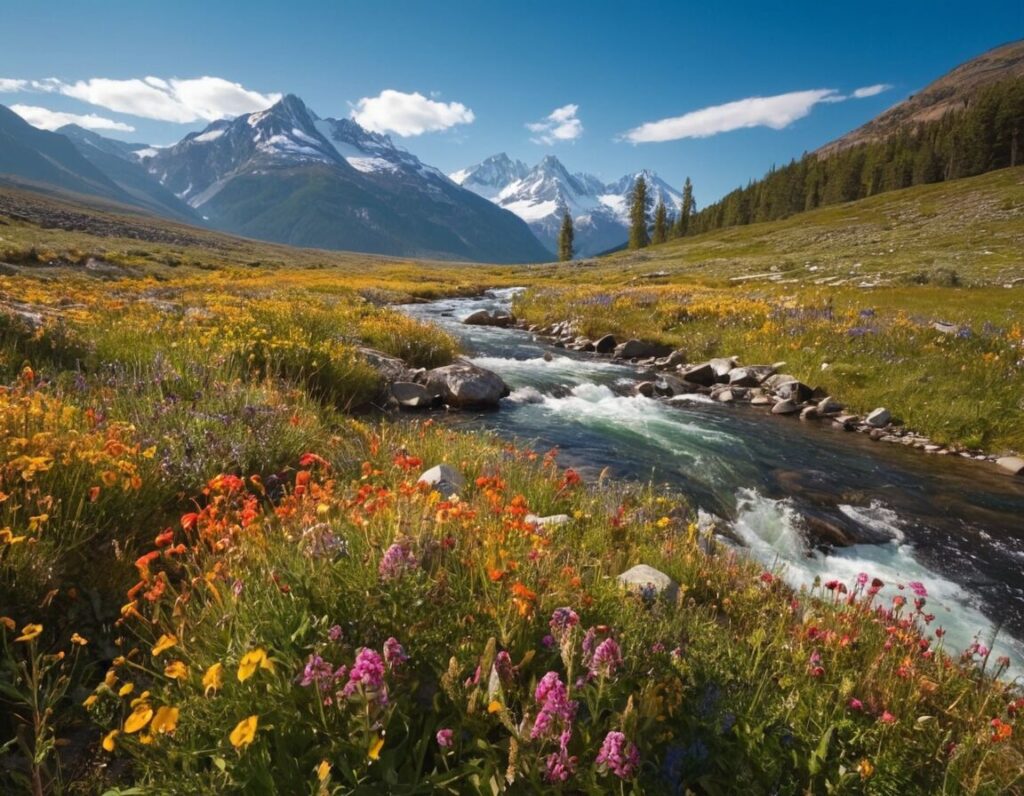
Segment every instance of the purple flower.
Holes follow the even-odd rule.
[[[555,609],[550,620],[549,625],[555,638],[561,641],[575,626],[579,624],[579,616],[569,607],[562,607]]]
[[[333,683],[335,676],[333,665],[317,654],[310,654],[299,681],[300,686],[307,687],[315,684],[320,691],[325,692]]]
[[[603,774],[610,771],[621,779],[626,780],[631,779],[636,774],[639,763],[639,749],[620,731],[611,731],[606,735],[595,762]]]
[[[594,651],[590,664],[590,676],[607,678],[612,676],[622,664],[622,658],[620,649],[616,641],[611,637],[601,642]]]
[[[866,585],[869,577],[866,572],[862,572],[857,575],[856,582],[858,586],[862,586]]]
[[[920,582],[915,581],[908,584],[911,589],[917,597],[927,597],[927,591],[924,585]]]
[[[515,669],[508,651],[501,650],[496,657],[493,666],[502,684],[507,684],[511,682],[515,675]]]
[[[551,783],[559,783],[566,782],[575,772],[578,761],[577,757],[568,754],[567,744],[560,744],[558,752],[549,754],[546,759],[545,780]]]
[[[328,638],[331,642],[337,642],[341,639],[343,635],[343,631],[340,625],[335,624],[329,629],[327,634]]]
[[[394,637],[390,637],[384,642],[383,649],[383,654],[384,660],[389,669],[393,670],[408,660],[408,656],[405,652],[403,647]]]
[[[553,635],[547,634],[542,638],[541,643],[544,647],[550,649],[556,643]]]
[[[349,678],[342,692],[343,696],[348,697],[360,690],[382,705],[387,704],[387,692],[384,680],[385,672],[385,665],[380,655],[372,649],[366,648],[360,648],[357,653],[355,661],[349,673]]]
[[[437,731],[436,736],[436,740],[439,746],[443,749],[451,748],[454,744],[453,733],[453,729],[444,728]]]
[[[379,564],[379,572],[381,579],[390,580],[400,577],[408,571],[417,568],[418,563],[412,552],[399,543],[393,543],[385,552]]]
[[[535,691],[535,699],[541,706],[530,733],[531,740],[552,736],[556,733],[572,732],[570,726],[575,717],[578,706],[578,702],[568,700],[566,687],[556,672],[552,671],[544,675]]]
[[[597,631],[592,627],[587,630],[582,642],[583,658],[584,662],[588,662],[592,656],[597,643]]]

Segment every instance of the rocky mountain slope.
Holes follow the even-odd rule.
[[[678,212],[681,196],[654,173],[646,170],[626,176],[608,185],[588,173],[570,173],[556,156],[548,155],[533,168],[502,153],[490,157],[478,164],[449,175],[453,181],[517,215],[529,224],[531,230],[550,252],[557,252],[557,238],[564,213],[568,211],[574,218],[576,253],[580,256],[592,256],[620,246],[627,239],[629,198],[638,177],[644,175],[654,207],[662,199],[671,213]]]
[[[400,255],[495,262],[543,261],[550,256],[518,218],[453,183],[444,175],[393,144],[388,136],[370,133],[349,119],[322,119],[291,94],[267,110],[214,123],[168,148],[145,154],[142,161],[150,174],[217,228],[249,236],[296,245]]]
[[[990,50],[956,67],[918,92],[856,129],[818,149],[817,154],[828,155],[859,144],[882,140],[901,131],[914,129],[917,125],[941,119],[945,114],[965,109],[981,87],[1007,79],[1024,77],[1024,40],[1019,40]]]

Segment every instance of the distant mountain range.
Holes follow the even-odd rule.
[[[557,240],[564,213],[568,211],[574,219],[575,246],[578,256],[592,256],[620,246],[627,240],[629,225],[629,199],[638,177],[644,176],[653,208],[660,201],[664,201],[671,214],[678,213],[682,196],[651,171],[644,170],[607,184],[591,174],[569,172],[555,156],[549,155],[532,168],[502,153],[490,157],[480,163],[449,175],[452,181],[510,211],[525,221],[552,255],[557,251]]]

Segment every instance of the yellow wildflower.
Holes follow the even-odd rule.
[[[76,632],[71,635],[71,643],[80,646],[86,646],[89,641]]]
[[[487,713],[492,714],[497,713],[501,711],[502,707],[501,703],[496,700],[492,700],[489,704],[487,708]]]
[[[152,654],[154,657],[158,656],[163,652],[177,644],[177,640],[175,636],[170,634],[163,634],[157,641],[152,650]]]
[[[32,640],[39,636],[43,629],[42,624],[28,624],[22,628],[22,635],[15,639],[16,642],[27,642]]]
[[[324,760],[317,766],[316,771],[317,777],[319,782],[322,783],[326,782],[330,776],[331,766],[327,760]]]
[[[188,667],[182,660],[174,660],[165,667],[164,674],[171,679],[183,681],[188,678]]]
[[[150,727],[151,733],[165,733],[172,734],[177,726],[179,715],[179,708],[168,706],[161,706],[156,712],[152,720]]]
[[[202,683],[204,687],[204,695],[208,696],[219,691],[222,685],[222,671],[223,667],[221,663],[217,662],[210,666],[203,675]]]
[[[102,741],[102,748],[107,752],[113,752],[116,746],[115,741],[116,737],[120,734],[120,730],[116,729],[113,729],[105,735]]]
[[[87,709],[91,707],[96,702],[98,698],[96,694],[91,694],[82,702],[83,706]]]
[[[370,760],[375,761],[379,760],[379,756],[384,744],[384,737],[375,735],[368,750],[368,756]]]
[[[118,692],[118,697],[123,697],[131,694],[134,689],[134,683],[128,682],[121,686]]]
[[[238,681],[243,682],[251,677],[255,672],[257,668],[273,671],[273,665],[262,648],[258,648],[245,654],[240,660],[238,672]]]
[[[146,726],[153,716],[153,709],[146,703],[139,703],[125,721],[124,728],[124,733],[131,734],[137,732]]]
[[[866,757],[858,763],[857,770],[863,780],[872,776],[874,772],[874,766]]]
[[[239,750],[247,746],[254,740],[258,725],[258,715],[252,715],[240,721],[232,731],[229,737],[230,741],[235,748]]]

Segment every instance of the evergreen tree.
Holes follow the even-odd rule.
[[[646,181],[642,175],[637,177],[632,193],[630,212],[630,224],[629,249],[635,249],[644,248],[650,243],[647,220],[649,199],[648,198]]]
[[[574,255],[574,232],[573,221],[570,213],[566,210],[563,215],[562,223],[559,236],[558,248],[560,261],[569,261],[573,259]]]
[[[663,201],[660,198],[655,210],[654,219],[653,232],[651,240],[651,244],[660,244],[666,242],[668,235],[668,228],[667,209]]]
[[[690,178],[686,177],[683,188],[680,211],[675,226],[675,235],[679,237],[685,236],[689,232],[691,218],[695,208],[692,185]]]

